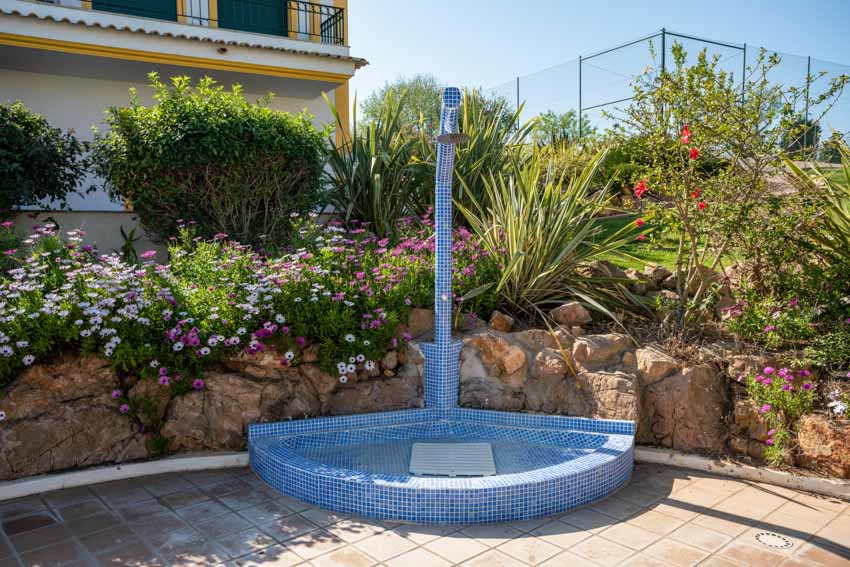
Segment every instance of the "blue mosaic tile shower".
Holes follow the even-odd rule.
[[[457,88],[446,88],[443,94],[436,174],[436,206],[435,325],[434,342],[420,344],[425,358],[425,409],[420,409],[250,425],[248,431],[249,459],[254,472],[275,489],[321,507],[375,518],[426,524],[469,524],[519,520],[559,513],[603,498],[627,482],[632,474],[635,425],[631,422],[457,408],[459,359],[463,343],[452,338],[451,246],[452,184],[455,148],[457,125],[461,94]],[[408,470],[413,443],[490,442],[497,470],[495,476],[462,478],[411,476]]]

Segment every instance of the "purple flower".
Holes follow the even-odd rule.
[[[811,383],[804,383],[801,387],[805,390],[809,390],[813,388],[813,384]]]
[[[203,379],[198,378],[193,381],[192,386],[194,389],[199,390],[203,389],[205,385],[205,383]]]
[[[111,396],[113,399],[117,399],[121,397],[122,394],[120,390],[116,389],[111,392]]]
[[[776,327],[773,325],[768,325],[764,328],[763,332],[766,333],[768,333],[774,331]]]
[[[792,308],[796,308],[798,305],[799,301],[797,297],[795,296],[788,302],[788,306]]]
[[[130,409],[129,405],[125,403],[126,404],[122,404],[119,406],[119,410],[121,414],[126,414],[128,413]]]
[[[302,336],[300,336],[295,338],[295,342],[299,347],[303,347],[306,343],[306,339]]]
[[[772,438],[768,438],[765,442],[765,444],[769,446],[773,446],[774,445],[774,441]]]
[[[775,370],[773,367],[766,367],[763,369],[763,373],[767,375],[773,374]]]
[[[759,411],[760,411],[760,413],[764,414],[768,412],[772,409],[772,406],[769,404],[766,404],[762,405]]]
[[[168,374],[167,368],[165,367],[160,367],[159,370],[159,374],[160,376],[164,376]]]
[[[156,256],[156,251],[152,250],[147,250],[149,251],[146,251],[141,254],[141,258],[145,259],[146,260],[150,259]]]
[[[764,378],[762,382],[763,385],[768,386],[772,385],[773,381],[772,379],[768,378]]]
[[[784,391],[791,391],[793,390],[793,386],[789,383],[785,383],[787,384],[783,384],[782,389]]]
[[[773,437],[776,431],[776,429],[770,429],[767,433],[768,437]]]
[[[169,386],[170,384],[170,380],[168,376],[164,375],[161,375],[158,381],[160,385],[165,386]]]

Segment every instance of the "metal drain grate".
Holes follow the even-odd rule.
[[[412,449],[409,472],[414,475],[455,476],[490,476],[496,473],[491,443],[414,443]]]
[[[776,549],[790,549],[794,544],[784,536],[771,532],[763,531],[765,532],[757,532],[754,537],[755,540],[765,546]]]

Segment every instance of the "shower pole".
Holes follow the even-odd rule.
[[[437,139],[436,178],[435,189],[435,319],[434,342],[421,344],[425,360],[425,400],[427,408],[447,409],[457,406],[458,384],[459,356],[463,343],[452,339],[452,310],[453,306],[452,287],[452,188],[455,147],[462,137],[458,130],[458,112],[461,101],[461,91],[455,87],[448,87],[443,90],[440,120],[440,133]]]

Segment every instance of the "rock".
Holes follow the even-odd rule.
[[[153,379],[141,379],[129,391],[128,396],[139,420],[145,426],[154,430],[159,429],[171,398],[170,387],[161,385]]]
[[[604,419],[630,420],[638,423],[640,416],[640,398],[639,381],[636,376],[620,372],[580,372],[576,378],[578,389],[583,397],[584,411],[575,415]]]
[[[589,323],[592,319],[591,315],[585,307],[578,302],[573,301],[562,304],[550,311],[550,315],[557,323],[568,327],[575,326],[581,326]]]
[[[381,361],[381,367],[388,370],[394,370],[398,365],[398,353],[395,351],[388,351],[384,356]]]
[[[615,334],[607,334],[603,335],[590,335],[577,338],[573,344],[572,355],[574,362],[586,369],[594,369],[602,366],[618,364],[620,360],[620,356],[629,346],[629,339],[625,335]]]
[[[653,266],[644,266],[644,273],[648,281],[652,282],[653,285],[657,287],[668,278],[672,276],[672,272],[664,266],[655,265]]]
[[[228,359],[222,361],[222,365],[229,371],[235,372],[259,379],[276,379],[281,377],[286,368],[280,364],[281,355],[274,350],[270,348],[264,351],[254,354],[243,353],[235,357]]]
[[[0,401],[0,408],[7,416],[0,426],[0,480],[7,480],[49,472],[108,463],[117,463],[146,458],[149,454],[147,447],[151,435],[139,432],[138,426],[127,416],[120,414],[117,403],[109,396],[113,390],[120,389],[119,381],[108,361],[95,357],[61,354],[51,363],[37,365],[28,369],[15,381],[7,387]]]
[[[847,420],[839,421],[831,421],[824,416],[815,414],[811,414],[802,417],[798,424],[797,440],[799,448],[797,456],[797,461],[800,466],[842,478],[850,478],[850,424]]]
[[[653,443],[683,451],[719,452],[724,448],[727,430],[724,418],[728,402],[723,377],[706,364],[682,369],[677,373],[659,380],[643,389],[644,402],[639,433],[639,441],[647,443]]]
[[[646,295],[651,301],[655,302],[657,298],[661,299],[663,303],[674,302],[679,301],[679,295],[671,290],[665,289],[661,289],[663,290],[650,291]]]
[[[573,326],[570,331],[573,337],[578,337],[583,336],[586,334],[585,330],[581,327],[577,326]]]
[[[549,348],[544,348],[535,355],[531,373],[534,378],[563,378],[568,371],[568,366],[560,352]]]
[[[765,442],[768,438],[768,432],[770,428],[763,418],[756,403],[749,399],[736,400],[734,407],[731,427],[736,434],[741,435],[760,442]]]
[[[482,353],[476,348],[468,344],[462,349],[459,372],[459,404],[464,407],[468,407],[508,411],[519,411],[525,406],[523,390],[501,380],[486,368],[482,360]]]
[[[577,270],[586,277],[601,278],[609,278],[626,281],[627,279],[625,272],[613,263],[606,261],[595,260]]]
[[[709,267],[702,265],[698,265],[688,283],[687,291],[688,295],[692,296],[696,294],[700,287],[703,286],[703,294],[713,284],[721,282],[723,279],[723,275],[710,269]]]
[[[776,360],[769,357],[754,355],[734,355],[729,359],[729,363],[727,367],[727,376],[735,381],[739,378],[744,381],[748,375],[756,375],[761,373],[762,369],[768,366],[776,366]]]
[[[647,386],[669,375],[678,368],[677,362],[670,356],[661,350],[656,346],[651,346],[653,345],[638,349],[635,353],[637,361],[637,367],[641,381],[642,386]]]
[[[410,313],[408,320],[407,327],[408,332],[414,337],[419,337],[432,331],[434,327],[434,314],[433,310],[418,308],[413,308]]]
[[[302,352],[302,363],[313,363],[318,360],[318,356],[319,350],[317,345],[308,345]]]
[[[489,332],[485,332],[473,336],[466,340],[467,344],[479,350],[482,362],[488,366],[489,373],[497,377],[505,383],[514,387],[520,386],[525,382],[527,366],[527,356],[521,347],[512,344],[502,337]]]
[[[526,348],[532,350],[539,350],[543,348],[553,348],[557,349],[562,348],[569,352],[572,348],[573,338],[560,327],[552,331],[541,329],[531,329],[511,334],[511,339],[516,341]]]
[[[169,440],[170,449],[178,451],[221,450],[243,450],[246,445],[246,428],[249,423],[318,414],[320,406],[316,392],[309,396],[296,396],[290,382],[268,382],[253,380],[241,375],[230,373],[210,372],[205,375],[205,386],[203,390],[190,392],[174,399],[168,407],[166,422],[161,431],[162,435]]]
[[[629,287],[631,291],[638,295],[644,295],[651,290],[656,289],[655,283],[647,278],[644,274],[633,268],[630,268],[624,271],[626,276],[629,280]]]
[[[424,401],[421,381],[412,376],[406,376],[385,380],[371,380],[347,384],[338,390],[323,409],[333,415],[342,415],[380,411],[388,411],[424,407]]]
[[[493,311],[490,318],[489,323],[490,328],[502,332],[506,333],[510,332],[515,322],[513,318],[498,311]]]

